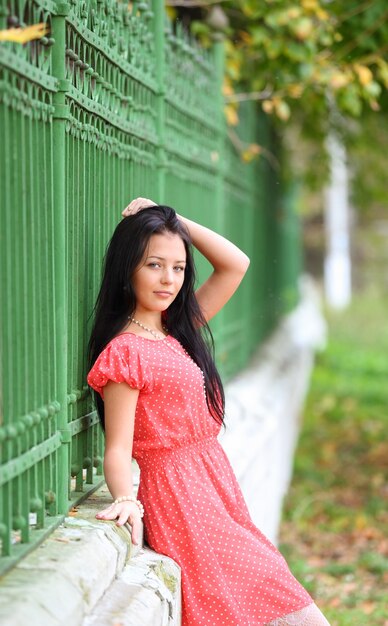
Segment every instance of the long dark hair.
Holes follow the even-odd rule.
[[[133,274],[143,258],[150,238],[153,234],[170,233],[179,235],[184,243],[186,254],[186,264],[183,284],[177,296],[163,315],[163,322],[170,334],[176,338],[203,372],[205,381],[207,403],[210,412],[216,421],[222,424],[224,420],[224,392],[222,383],[214,361],[214,343],[211,331],[205,320],[194,293],[196,274],[191,242],[188,232],[171,207],[160,205],[146,208],[133,215],[126,217],[119,222],[108,245],[104,260],[102,282],[94,309],[94,322],[88,346],[89,370],[101,352],[109,342],[126,325],[128,316],[132,315],[136,307],[136,299],[131,280]],[[94,391],[94,396],[101,423],[104,430],[104,404],[99,394]]]

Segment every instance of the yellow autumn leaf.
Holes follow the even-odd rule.
[[[298,18],[301,14],[301,9],[298,7],[294,6],[289,8],[284,15],[285,20],[289,20]],[[286,23],[286,22],[287,21],[283,22]]]
[[[23,44],[33,40],[39,39],[45,36],[49,31],[48,25],[44,23],[39,23],[23,28],[13,28],[5,30],[0,31],[0,41],[8,41]]]
[[[262,103],[262,107],[265,113],[270,114],[273,112],[274,105],[273,101],[269,100],[264,100]]]
[[[316,10],[316,16],[319,20],[324,21],[328,21],[330,18],[329,13],[320,7]],[[342,40],[342,37],[341,38]]]
[[[354,69],[358,77],[359,81],[361,85],[365,86],[369,84],[373,81],[373,75],[370,69],[366,66],[359,64],[354,64]]]
[[[283,121],[287,121],[289,118],[291,113],[288,105],[285,101],[279,100],[281,101],[275,102],[275,112],[278,118],[282,120]]]
[[[230,96],[234,94],[234,90],[233,89],[230,81],[225,78],[223,82],[222,91],[223,95],[226,96]]]
[[[252,161],[254,157],[254,156],[250,151],[248,148],[241,153],[241,157],[243,161],[247,163]]]
[[[295,83],[288,86],[287,89],[289,96],[296,99],[301,97],[303,90],[304,89],[302,84]]]
[[[332,88],[335,89],[339,89],[344,87],[348,85],[350,81],[350,77],[346,74],[345,73],[338,70],[333,73],[330,78],[329,82]]]
[[[224,108],[225,115],[227,120],[227,123],[231,126],[237,126],[239,122],[239,120],[237,112],[234,106],[230,105],[226,105]]]
[[[253,39],[252,35],[249,33],[245,31],[239,31],[239,35],[244,43],[245,43],[250,46],[251,44],[252,46]]]
[[[175,7],[166,5],[165,9],[168,16],[171,21],[175,22],[175,21],[177,18],[177,10]]]
[[[246,149],[241,152],[241,156],[242,160],[246,162],[250,162],[257,156],[261,153],[261,148],[262,147],[257,144],[251,143]]]
[[[368,522],[367,518],[364,513],[359,513],[355,518],[355,526],[357,530],[361,530],[365,528],[366,527]]]
[[[361,605],[362,610],[365,615],[371,615],[376,608],[376,602],[372,601],[363,601]]]
[[[301,5],[303,8],[304,9],[308,11],[315,11],[319,6],[317,0],[301,0]]]
[[[327,21],[329,18],[329,14],[321,7],[320,3],[316,0],[301,0],[301,5],[303,9],[307,12],[314,13],[317,18],[322,21]]]
[[[291,31],[296,37],[300,41],[304,41],[310,37],[312,33],[313,29],[313,21],[307,17],[303,17],[294,22],[290,23],[289,27]]]

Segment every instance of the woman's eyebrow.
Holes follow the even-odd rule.
[[[150,255],[146,258],[148,259],[153,258],[164,261],[166,260],[165,258],[157,255]],[[176,263],[186,263],[186,260],[177,260]]]

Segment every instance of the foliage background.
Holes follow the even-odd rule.
[[[387,419],[388,389],[386,383],[388,372],[388,327],[386,323],[386,312],[388,308],[388,282],[386,269],[388,260],[388,220],[373,220],[374,228],[359,230],[358,245],[364,249],[365,257],[357,266],[357,280],[362,287],[357,293],[349,310],[341,313],[327,312],[329,324],[329,340],[327,349],[318,356],[311,387],[303,418],[303,426],[295,459],[295,469],[291,488],[287,496],[280,536],[280,546],[297,578],[307,587],[333,626],[388,626],[386,595],[388,580],[388,542],[386,531],[388,524],[388,491],[387,482],[388,464]]]
[[[311,192],[321,191],[328,175],[325,138],[330,127],[338,132],[348,148],[349,164],[353,176],[352,199],[354,206],[365,212],[373,205],[388,202],[384,175],[387,168],[386,146],[388,114],[388,9],[385,0],[347,0],[301,0],[297,2],[290,0],[227,0],[215,3],[211,0],[166,0],[171,19],[183,21],[205,45],[209,45],[222,34],[225,38],[226,56],[226,71],[224,87],[226,117],[231,128],[237,124],[239,103],[247,98],[257,100],[259,107],[271,116],[284,147],[284,161],[285,175],[296,176],[308,195],[305,204],[311,215],[322,210],[321,196],[311,196]],[[244,160],[266,156],[259,146],[251,145],[242,150]]]

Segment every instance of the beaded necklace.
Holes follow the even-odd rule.
[[[134,318],[130,316],[127,317],[129,321],[134,323],[154,336],[157,340],[163,339],[166,337],[165,336],[152,329],[149,328],[139,321]],[[163,329],[166,333],[168,331],[167,330],[164,326]]]
[[[166,336],[162,335],[156,331],[146,326],[142,323],[134,318],[128,315],[128,320],[134,323],[140,327],[154,336],[156,340],[161,340],[166,338]],[[168,341],[168,347],[174,352],[180,356],[183,354],[178,350]],[[202,370],[197,366],[200,371],[202,376],[202,380],[203,388],[206,395],[206,388],[204,375]],[[193,360],[186,350],[181,346],[185,356],[193,363]],[[163,331],[168,332],[167,328],[163,326]]]

